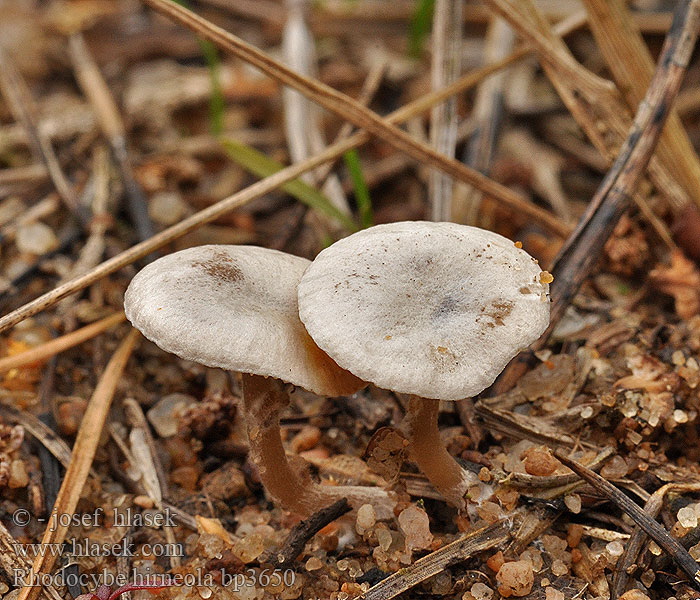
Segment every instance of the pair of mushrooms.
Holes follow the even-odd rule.
[[[289,398],[284,381],[321,395],[334,396],[352,394],[369,383],[413,396],[408,405],[409,436],[413,458],[446,500],[460,508],[475,477],[462,469],[440,441],[437,423],[439,400],[456,400],[475,395],[490,385],[511,358],[545,331],[549,321],[548,284],[535,260],[505,237],[481,229],[449,223],[405,222],[371,227],[333,244],[312,261],[264,248],[237,246],[201,246],[171,254],[148,265],[132,280],[125,297],[126,315],[135,327],[164,350],[205,365],[240,372],[251,456],[270,495],[285,508],[306,516],[344,496],[355,508],[371,502],[380,518],[391,517],[394,502],[386,490],[360,486],[327,486],[316,484],[288,461],[280,436],[279,415]]]

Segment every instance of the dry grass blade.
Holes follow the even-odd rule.
[[[667,36],[654,78],[640,107],[632,127],[615,163],[607,174],[576,229],[560,252],[553,268],[555,279],[550,289],[553,301],[549,328],[530,348],[537,350],[543,347],[583,282],[587,279],[597,262],[603,247],[623,213],[628,209],[636,187],[655,149],[666,117],[677,94],[695,43],[700,15],[700,0],[689,0],[676,14],[673,26]],[[492,393],[500,393],[510,388],[521,375],[530,356],[518,355],[499,377]]]
[[[145,194],[135,177],[127,149],[125,129],[116,104],[104,79],[89,51],[81,33],[76,33],[69,40],[69,49],[77,80],[83,92],[92,105],[101,129],[109,143],[118,165],[127,196],[127,208],[140,241],[153,237],[154,230],[149,216]]]
[[[476,91],[472,118],[476,121],[475,130],[468,143],[466,160],[469,165],[484,173],[488,173],[491,161],[494,154],[504,107],[503,92],[507,77],[507,72],[503,71],[484,80]],[[515,41],[514,32],[508,24],[498,17],[493,17],[488,29],[485,40],[484,55],[487,63],[502,59],[510,53]],[[471,186],[459,184],[454,187],[452,203],[452,216],[454,221],[471,225],[478,225],[478,216],[482,201],[482,194]]]
[[[662,548],[666,551],[689,578],[695,588],[700,590],[700,566],[677,540],[670,535],[659,523],[648,515],[626,495],[598,474],[570,459],[561,452],[554,450],[554,454],[559,461],[572,470],[617,506],[631,518]]]
[[[607,82],[597,77],[576,61],[557,33],[543,17],[532,0],[524,0],[516,5],[510,0],[486,0],[493,9],[510,23],[535,49],[548,77],[574,118],[591,142],[611,166],[632,124],[632,119],[618,91]],[[649,164],[649,174],[659,191],[676,211],[691,202],[688,195],[657,159],[653,158]],[[658,231],[663,240],[667,240],[671,237],[660,220],[652,216],[650,222]],[[643,198],[636,194],[633,198],[645,215],[653,215]]]
[[[457,79],[460,72],[462,53],[462,2],[450,0],[437,0],[434,11],[432,39],[432,61],[431,84],[432,89],[439,89]],[[433,108],[431,114],[430,133],[431,145],[437,151],[446,156],[453,157],[455,152],[457,129],[456,99],[452,97],[449,101]],[[453,180],[441,172],[433,171],[430,178],[429,195],[432,221],[452,221],[452,200]]]
[[[620,0],[583,0],[589,14],[589,22],[599,47],[622,94],[629,108],[633,111],[642,100],[654,74],[654,64],[650,53],[624,2]],[[700,163],[686,132],[676,112],[672,110],[660,138],[657,154],[662,164],[684,188],[696,204],[700,205]]]
[[[323,164],[334,161],[344,153],[365,143],[370,139],[368,133],[360,132],[329,147],[322,153],[283,170],[238,192],[195,214],[104,262],[89,272],[58,287],[0,318],[0,333],[29,317],[50,307],[63,298],[81,290],[159,248],[237,208],[278,188],[302,174]],[[442,90],[424,96],[392,113],[387,119],[399,123],[421,113],[452,95],[473,87],[486,77],[527,54],[522,50],[495,64],[484,67],[461,78],[456,82]],[[545,214],[559,235],[566,236],[572,230],[544,211],[537,209],[540,214]],[[567,26],[577,27],[579,22],[571,22]]]
[[[23,548],[23,545],[15,539],[0,521],[0,569],[6,574],[16,574],[26,572],[30,566],[30,562],[26,556],[22,551],[18,551],[18,547]],[[45,598],[52,600],[63,600],[63,598],[57,589],[53,585],[48,585],[43,588]]]
[[[47,548],[63,542],[68,531],[66,521],[55,518],[65,514],[72,515],[75,511],[91,466],[116,388],[129,357],[140,335],[137,330],[131,330],[115,352],[106,367],[93,393],[81,423],[73,449],[71,461],[66,471],[60,490],[49,519],[49,523],[41,542]],[[32,567],[33,574],[38,575],[50,572],[56,557],[50,552],[37,554]],[[22,587],[18,600],[35,600],[41,588],[29,585]]]
[[[80,217],[83,223],[87,223],[87,216],[80,210],[72,187],[66,178],[49,140],[40,130],[35,113],[34,104],[30,93],[21,75],[0,45],[0,87],[17,121],[23,124],[29,136],[33,150],[37,157],[42,159],[58,193],[71,212]]]
[[[283,96],[285,119],[285,129],[292,162],[299,162],[323,150],[327,146],[321,127],[321,115],[319,107],[293,89],[283,88]],[[282,45],[285,61],[291,68],[307,77],[313,77],[317,71],[317,59],[313,38],[306,23],[306,0],[287,0],[288,16],[283,32]],[[346,215],[350,215],[350,209],[337,176],[330,176],[323,186],[323,191],[333,204]],[[304,177],[308,184],[315,183],[318,179],[317,172]]]
[[[494,199],[515,210],[536,219],[553,231],[561,231],[562,226],[558,219],[534,206],[519,194],[459,162],[445,157],[349,97],[316,80],[304,77],[293,71],[264,53],[217,26],[169,0],[143,0],[148,5],[194,31],[198,34],[256,67],[282,83],[294,88],[325,108],[381,139],[398,150],[411,156],[421,163],[438,169],[458,180],[469,183]]]
[[[477,553],[493,548],[508,541],[512,524],[511,519],[503,519],[489,526],[470,533],[461,538],[418,560],[411,565],[391,575],[371,588],[359,598],[365,600],[389,600],[442,571],[449,566],[463,561]]]
[[[25,366],[45,360],[63,351],[80,344],[94,337],[125,320],[124,312],[119,312],[65,335],[51,340],[41,345],[16,355],[0,359],[0,373]]]

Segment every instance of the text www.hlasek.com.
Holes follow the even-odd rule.
[[[24,544],[14,543],[13,548],[18,555],[33,559],[38,556],[50,556],[55,557],[66,556],[74,558],[80,558],[102,556],[135,557],[136,545],[128,542],[127,538],[123,538],[121,542],[115,543],[98,543],[88,540],[81,540],[73,539],[64,544],[48,543]],[[162,556],[184,556],[183,547],[178,543],[157,543],[153,544],[139,544],[140,552],[147,555]]]

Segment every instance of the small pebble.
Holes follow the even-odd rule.
[[[686,506],[678,510],[677,517],[678,521],[682,527],[690,529],[697,527],[698,523],[698,518],[696,512],[692,506]]]
[[[521,458],[523,460],[526,472],[531,475],[540,476],[548,476],[552,474],[560,464],[558,460],[554,457],[548,449],[540,446],[541,447],[533,447],[528,449],[522,453]]]
[[[290,444],[290,449],[295,453],[307,451],[313,448],[319,443],[321,436],[321,431],[318,427],[306,425],[291,439]]]
[[[323,566],[323,562],[319,558],[311,556],[306,562],[305,567],[307,571],[313,571],[321,569]]]
[[[565,563],[561,559],[557,559],[552,562],[551,570],[552,574],[558,576],[562,576],[568,574],[569,570]]]
[[[154,508],[154,503],[153,499],[147,496],[143,495],[139,495],[134,497],[133,501],[135,505],[145,509]]]
[[[565,596],[564,593],[550,586],[545,588],[545,600],[565,600]]]
[[[581,512],[582,502],[580,496],[577,494],[570,494],[564,497],[564,502],[567,507],[573,514],[577,514]]]
[[[364,504],[357,510],[356,525],[356,530],[360,535],[373,528],[376,523],[376,514],[375,510],[371,504]]]
[[[388,551],[392,543],[393,538],[390,531],[386,529],[382,528],[381,529],[377,529],[376,534],[377,540],[382,550]]]
[[[400,513],[398,517],[399,525],[404,535],[407,553],[415,549],[419,550],[429,548],[433,540],[433,536],[430,531],[428,515],[424,510],[414,505],[411,505]]]
[[[24,462],[20,459],[14,459],[10,466],[10,476],[8,486],[11,488],[23,488],[27,486],[29,482],[29,477],[26,470]]]
[[[58,246],[58,240],[51,228],[40,222],[36,222],[19,227],[16,233],[15,243],[20,252],[38,255],[44,254],[54,249]]]
[[[630,590],[619,596],[620,600],[650,600],[649,596],[648,596],[640,590]]]
[[[165,191],[155,194],[150,200],[148,209],[150,217],[157,223],[164,225],[171,225],[182,219],[186,214],[188,209],[187,205],[182,199],[178,193]]]
[[[673,410],[673,420],[677,423],[682,424],[687,423],[689,419],[688,414],[684,411],[680,409]]]
[[[494,590],[493,590],[488,586],[481,582],[477,582],[471,587],[470,592],[474,600],[491,600],[494,594]]]
[[[496,580],[498,584],[501,595],[506,596],[515,596],[519,597],[527,595],[531,592],[534,582],[534,575],[532,565],[529,561],[516,561],[503,564],[496,575]]]
[[[616,558],[620,557],[624,553],[624,548],[622,544],[618,541],[614,541],[606,544],[606,551],[611,557]]]
[[[150,408],[147,413],[147,418],[158,434],[162,438],[173,437],[178,432],[179,417],[183,412],[186,407],[196,402],[195,397],[180,393],[174,393],[165,396]]]
[[[576,548],[580,541],[584,531],[583,526],[579,524],[572,523],[568,525],[567,530],[567,543],[570,548]]]
[[[601,469],[600,475],[607,479],[618,479],[624,477],[628,471],[628,466],[625,460],[621,457],[616,455],[611,458]]]

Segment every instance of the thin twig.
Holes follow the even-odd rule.
[[[276,568],[281,569],[291,568],[306,544],[313,536],[330,523],[350,511],[351,507],[345,497],[318,511],[306,519],[298,523],[290,532],[279,550],[274,555],[274,563]]]
[[[465,535],[461,538],[418,560],[409,566],[391,575],[374,586],[359,597],[363,600],[389,600],[451,566],[467,559],[475,554],[498,546],[508,541],[511,537],[512,519],[503,519],[498,522]]]
[[[610,600],[615,600],[623,594],[638,558],[647,540],[647,535],[641,527],[637,526],[625,546],[624,552],[615,565],[610,593]],[[669,483],[656,490],[646,502],[643,510],[652,519],[656,519],[663,505],[664,498],[668,492],[673,491],[692,492],[700,490],[700,484],[696,483],[686,484]]]
[[[90,469],[116,388],[129,357],[139,337],[139,331],[132,329],[119,346],[108,363],[93,393],[81,423],[74,446],[70,462],[49,520],[50,525],[46,528],[41,544],[45,547],[52,547],[63,542],[68,531],[68,524],[57,517],[64,514],[72,515],[75,511],[89,473]],[[40,577],[44,573],[50,572],[56,558],[51,552],[37,554],[32,566],[33,573]],[[18,600],[36,600],[41,588],[26,584],[19,593]]]
[[[506,83],[508,72],[502,71],[487,78],[479,86],[476,92],[472,116],[475,122],[475,129],[467,144],[465,162],[482,173],[487,174],[494,154],[501,123],[504,106],[504,87]],[[494,17],[487,31],[484,46],[484,57],[487,64],[503,58],[511,52],[515,41],[515,36],[511,27],[499,17]],[[455,222],[478,226],[478,217],[483,195],[473,187],[458,183],[454,189],[452,204],[452,215]]]
[[[27,351],[11,356],[0,359],[0,373],[6,372],[12,369],[18,368],[42,361],[70,348],[80,344],[90,339],[125,320],[124,312],[119,312],[63,336],[53,339]]]
[[[540,221],[551,230],[561,230],[562,223],[551,214],[536,207],[519,194],[454,159],[446,158],[427,145],[415,139],[409,134],[346,95],[316,80],[300,75],[256,48],[170,0],[143,0],[146,4],[249,63],[286,85],[292,87],[320,105],[387,143],[396,149],[409,155],[421,163],[443,171],[455,179],[469,183],[494,199],[515,210]]]
[[[700,589],[700,566],[677,540],[673,537],[655,520],[648,515],[626,495],[598,474],[570,459],[556,448],[553,452],[557,459],[573,471],[616,505],[641,527],[658,545],[668,553],[683,572],[689,577],[691,582],[696,589]]]

